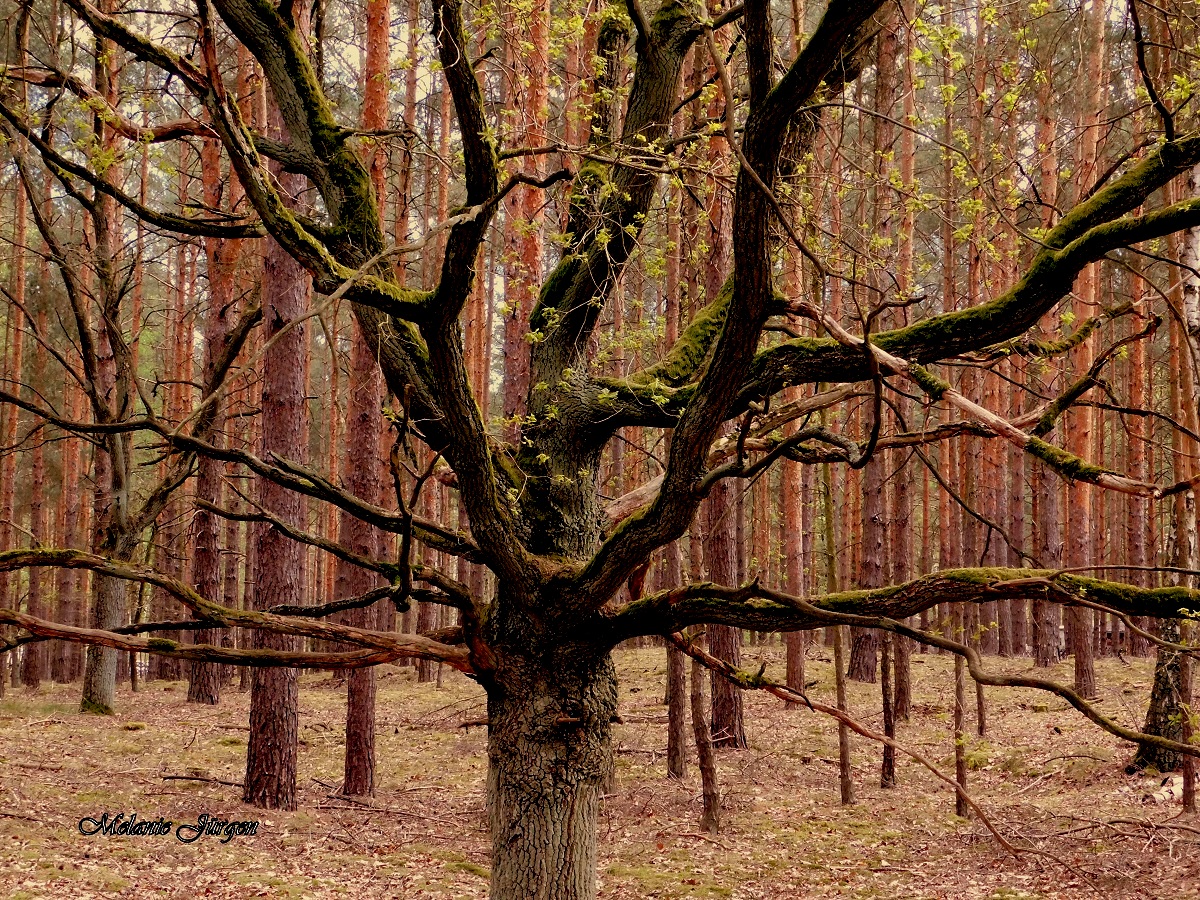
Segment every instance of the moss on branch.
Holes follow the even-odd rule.
[[[1089,602],[1132,616],[1179,617],[1182,610],[1200,608],[1200,590],[1182,587],[1146,588],[1053,570],[1016,569],[996,567],[950,570],[929,574],[905,583],[873,589],[843,591],[805,600],[803,609],[794,598],[754,583],[736,589],[703,582],[653,594],[607,616],[606,626],[609,639],[616,642],[635,636],[672,633],[695,624],[722,624],[762,631],[797,631],[822,627],[830,622],[821,613],[887,617],[898,621],[942,602],[980,603],[1008,599],[1032,599],[1062,603]]]
[[[936,402],[942,398],[947,390],[951,390],[951,385],[922,366],[914,365],[910,368],[910,373],[914,380],[929,397]]]
[[[708,355],[712,346],[724,327],[733,297],[734,278],[732,274],[721,287],[715,299],[699,311],[661,361],[640,371],[630,374],[626,380],[631,386],[639,386],[659,382],[674,387],[680,386],[695,377]]]
[[[1090,463],[1075,455],[1035,436],[1030,436],[1026,444],[1026,451],[1043,461],[1061,475],[1073,481],[1096,483],[1102,474],[1113,474],[1111,471]]]

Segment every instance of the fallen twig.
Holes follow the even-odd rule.
[[[190,781],[219,784],[220,785],[238,787],[244,787],[243,782],[237,782],[203,776],[181,775],[163,775],[162,780],[169,780]]]

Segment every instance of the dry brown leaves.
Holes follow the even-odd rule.
[[[152,683],[137,695],[123,691],[115,721],[79,715],[76,686],[52,686],[31,695],[15,690],[0,705],[0,886],[8,897],[313,897],[486,898],[489,845],[484,822],[485,728],[459,726],[484,717],[482,693],[466,679],[447,671],[443,688],[417,683],[409,671],[386,666],[381,672],[378,714],[378,793],[371,808],[336,798],[342,767],[344,688],[320,676],[303,676],[301,700],[300,809],[294,813],[255,810],[240,803],[238,783],[244,766],[248,696],[229,688],[220,708],[188,706],[184,684]],[[750,750],[719,755],[726,827],[715,838],[698,832],[699,786],[693,770],[683,783],[665,779],[664,650],[619,651],[624,723],[617,728],[617,788],[606,801],[601,818],[600,896],[608,900],[654,898],[946,898],[950,900],[1074,900],[1078,898],[1200,898],[1200,822],[1175,819],[1180,807],[1141,804],[1149,780],[1122,774],[1128,750],[1052,698],[1022,691],[989,691],[989,735],[970,744],[971,792],[1012,842],[1051,852],[1068,865],[1029,855],[1014,861],[976,824],[953,817],[953,796],[927,772],[901,759],[897,790],[878,789],[878,747],[854,741],[858,804],[843,809],[837,802],[835,726],[807,709],[790,710],[764,694],[745,696]],[[942,655],[914,656],[915,711],[898,737],[952,770],[950,661]],[[173,837],[84,837],[77,821],[106,812],[185,822],[205,813],[225,819],[261,821],[257,836],[182,844]],[[1151,673],[1150,662],[1102,660],[1105,710],[1139,725]],[[854,715],[878,728],[882,719],[876,686],[852,684]],[[831,669],[820,647],[813,647],[807,667],[815,696],[832,696]],[[781,675],[780,647],[746,647],[745,656]],[[1014,672],[1026,661],[992,661]],[[166,773],[208,780],[162,780]]]

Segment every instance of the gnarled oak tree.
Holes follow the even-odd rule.
[[[577,172],[505,176],[504,157],[539,149],[501,147],[491,124],[460,0],[433,0],[429,24],[452,102],[463,176],[463,201],[446,222],[437,284],[423,291],[400,285],[380,218],[366,150],[355,127],[336,116],[291,0],[189,0],[170,31],[109,1],[65,0],[94,54],[125,53],[189,92],[195,115],[186,122],[133,130],[138,141],[190,135],[217,139],[253,211],[248,220],[156,210],[113,184],[90,158],[54,143],[47,110],[24,105],[16,83],[87,93],[66,74],[13,66],[4,75],[3,117],[11,148],[24,165],[38,157],[64,189],[106,198],[163,231],[216,238],[269,234],[311,274],[316,291],[349,299],[390,390],[404,408],[401,428],[444,458],[469,523],[458,529],[420,518],[398,492],[399,512],[354,495],[294,461],[217,446],[198,431],[170,427],[150,412],[89,424],[69,421],[36,401],[5,395],[59,428],[98,435],[157,433],[174,452],[223,460],[403,537],[400,560],[376,560],[266,517],[273,528],[389,579],[389,586],[339,605],[254,611],[230,610],[179,581],[129,562],[129,554],[97,555],[67,549],[0,553],[0,570],[37,566],[84,568],[109,578],[148,582],[172,594],[206,629],[237,626],[352,644],[331,652],[240,650],[61,625],[8,608],[0,619],[32,635],[213,662],[304,667],[361,667],[411,655],[445,662],[477,679],[488,693],[489,747],[488,807],[493,841],[492,896],[501,900],[594,898],[598,807],[612,764],[611,730],[618,693],[611,651],[622,640],[708,623],[779,632],[846,624],[892,630],[968,654],[976,678],[989,678],[970,649],[911,629],[899,621],[939,603],[1020,599],[1093,604],[1131,616],[1175,616],[1200,604],[1192,589],[1130,587],[1054,571],[993,569],[946,571],[894,586],[803,600],[759,586],[686,585],[621,605],[619,590],[655,552],[685,534],[707,492],[722,479],[750,478],[779,459],[860,465],[882,445],[902,447],[967,431],[1007,441],[1069,479],[1147,497],[1192,489],[1187,483],[1164,487],[1111,471],[1053,445],[1036,420],[1014,422],[970,399],[927,366],[1021,337],[1068,293],[1081,270],[1115,251],[1200,225],[1200,200],[1161,201],[1163,189],[1200,162],[1200,134],[1176,133],[1171,121],[1039,236],[1027,270],[999,296],[972,296],[967,307],[870,334],[845,328],[825,307],[832,281],[854,282],[814,253],[780,207],[779,180],[814,148],[821,112],[868,69],[876,39],[902,12],[881,0],[832,0],[786,67],[780,63],[781,18],[766,0],[754,0],[720,13],[678,0],[644,11],[637,0],[606,8],[598,34],[594,95],[620,98],[597,118]],[[733,273],[657,362],[619,378],[596,373],[588,365],[589,344],[636,248],[677,142],[669,136],[688,56],[712,63],[725,110],[717,128],[735,149],[738,166],[732,194]],[[513,444],[491,432],[465,364],[462,316],[476,285],[482,243],[504,196],[522,184],[545,185],[572,178],[562,254],[541,285],[530,322],[528,410]],[[935,436],[873,434],[862,443],[807,416],[848,400],[855,384],[869,396],[896,387],[953,410],[963,420]],[[632,425],[671,432],[661,476],[607,506],[597,488],[602,452],[616,431]],[[400,635],[319,620],[339,608],[423,593],[460,610],[462,626],[429,635]],[[235,44],[258,65],[282,117],[284,140],[254,130],[232,93]],[[411,562],[412,540],[484,565],[494,574],[495,592],[479,597],[441,571]],[[268,159],[307,180],[319,199],[308,216],[293,212],[267,168]],[[768,342],[768,325],[787,316],[810,320],[813,336]],[[801,254],[814,277],[800,286],[780,278],[780,254]],[[1074,693],[1035,679],[1019,683],[1055,689],[1103,726],[1132,737]],[[713,33],[741,30],[734,76]],[[627,94],[617,90],[619,59],[633,48]],[[118,126],[131,126],[99,96],[86,97]],[[828,386],[784,404],[787,388]]]

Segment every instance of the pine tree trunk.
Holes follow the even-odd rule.
[[[838,727],[840,801],[844,806],[855,802],[852,774],[849,729],[846,723],[839,720]],[[834,643],[834,658],[836,701],[837,707],[841,712],[848,712],[848,703],[844,656],[845,634],[845,626],[835,626],[830,629]]]
[[[886,633],[882,638],[880,647],[882,708],[884,732],[885,736],[895,739],[895,711],[892,678],[893,673],[892,664],[893,635]],[[889,788],[896,786],[896,778],[895,765],[896,761],[895,748],[889,744],[883,744],[882,752],[880,787]]]
[[[353,340],[347,404],[346,449],[347,488],[368,502],[375,502],[382,490],[375,461],[378,457],[379,409],[382,392],[379,371],[367,341],[356,326]],[[375,668],[353,669],[347,677],[347,703],[343,793],[352,796],[373,796],[375,787],[375,707],[377,684]],[[387,127],[388,97],[388,25],[389,3],[385,0],[370,0],[367,5],[367,43],[363,127],[368,130],[381,130]],[[375,530],[354,517],[345,514],[341,516],[339,542],[355,551],[371,557],[378,552]],[[340,561],[336,565],[335,596],[340,599],[365,593],[377,585],[378,579],[367,571]],[[371,175],[378,208],[384,209],[386,153],[381,143],[371,159]],[[359,627],[375,626],[373,609],[365,608],[348,612],[346,622]]]
[[[780,479],[782,498],[782,548],[784,560],[784,590],[794,596],[804,596],[804,569],[803,540],[805,533],[802,526],[803,514],[802,480],[808,467],[789,461],[784,461],[781,468]],[[785,666],[787,687],[803,693],[805,687],[805,649],[808,636],[806,632],[790,632],[785,635]],[[788,706],[795,709],[799,702],[789,702]],[[789,426],[789,432],[794,434],[794,426]]]
[[[966,724],[966,678],[964,658],[956,653],[954,661],[954,702],[953,725],[955,769],[957,785],[965,791],[967,787],[966,743],[967,739]],[[961,605],[954,612],[954,639],[963,641],[963,623],[965,618]],[[969,815],[969,809],[962,794],[958,793],[956,797],[956,814],[964,818]]]
[[[236,314],[234,273],[241,242],[208,238],[205,243],[209,288],[209,299],[204,328],[205,352],[203,371],[205,384],[213,377],[218,359],[222,355]],[[222,597],[221,551],[221,522],[211,510],[200,507],[196,510],[192,526],[193,552],[192,581],[200,595],[216,600]],[[214,663],[194,662],[189,667],[188,701],[211,705],[220,703],[221,665]],[[202,147],[202,175],[205,203],[212,209],[222,209],[219,145],[216,140],[206,140]],[[204,455],[199,461],[195,489],[197,500],[215,504],[220,501],[225,463]],[[194,632],[194,642],[204,644],[218,644],[223,630],[201,629]],[[219,434],[224,417],[224,404],[219,402],[214,411],[213,432]]]
[[[34,546],[50,544],[46,503],[46,465],[44,436],[37,436],[33,447],[32,474],[30,483],[29,526],[30,537]],[[48,603],[46,585],[54,579],[51,571],[34,568],[29,570],[27,609],[31,616],[46,617]],[[47,643],[39,641],[26,645],[22,670],[22,680],[25,687],[32,689],[39,687],[44,674],[47,655]],[[39,387],[45,383],[46,351],[44,343],[37,342],[32,384]],[[37,327],[40,334],[46,334],[47,312],[43,304],[37,315]],[[47,295],[48,269],[44,274],[42,297],[44,305]]]
[[[296,773],[298,746],[297,675],[294,669],[257,668],[252,673],[249,741],[243,801],[259,807],[290,809],[296,808]],[[261,454],[268,459],[272,453],[297,462],[305,459],[308,436],[304,377],[307,342],[305,323],[291,327],[266,356],[263,365]],[[272,528],[259,528],[256,537],[254,607],[260,609],[277,604],[301,604],[305,602],[304,555],[302,547]],[[308,291],[305,270],[272,239],[266,241],[263,274],[264,340],[271,340],[284,326],[304,314]],[[303,497],[267,480],[262,485],[260,503],[270,512],[296,527],[304,525]],[[296,650],[294,637],[254,630],[250,645],[256,649]],[[304,187],[304,178],[275,169],[275,175],[285,196],[295,198]]]
[[[862,540],[858,584],[864,588],[876,588],[884,586],[884,543],[885,535],[883,465],[881,457],[877,456],[870,461],[863,470],[863,479],[861,531]],[[847,675],[851,680],[875,684],[878,676],[879,635],[877,631],[855,626],[850,629],[851,649]]]

